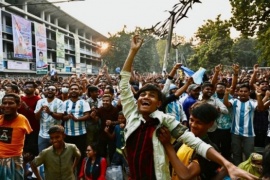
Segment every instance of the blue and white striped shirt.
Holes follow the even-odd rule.
[[[177,100],[170,102],[166,107],[166,114],[169,114],[175,117],[176,120],[180,122],[185,121],[187,121],[187,118],[182,106],[178,100]]]
[[[48,133],[50,127],[57,124],[60,125],[62,121],[54,119],[52,116],[47,113],[43,111],[41,112],[40,123],[40,127],[39,136],[43,138],[49,139],[50,137]],[[49,103],[47,100],[47,98],[45,98],[43,99],[38,100],[34,113],[37,113],[43,105],[44,106],[48,106],[51,112],[58,113],[64,113],[63,105],[63,101],[55,97],[53,101]]]
[[[231,133],[242,136],[249,137],[253,137],[255,136],[253,124],[254,112],[257,105],[257,101],[253,100],[249,100],[245,102],[241,102],[240,100],[236,99],[232,99],[228,101],[232,104],[232,112],[233,110],[232,117],[232,124]]]
[[[75,118],[81,117],[85,114],[83,113],[90,111],[90,108],[89,103],[88,103],[84,100],[78,100],[75,102],[70,101],[69,99],[65,101],[63,106],[64,108],[64,112],[68,114],[73,114]],[[77,136],[81,135],[86,134],[86,123],[85,121],[81,121],[75,122],[74,120],[70,119],[64,122],[65,131],[65,134],[71,136]]]

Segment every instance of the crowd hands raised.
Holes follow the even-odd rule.
[[[133,61],[143,42],[139,36],[134,36],[131,41],[131,49],[120,74],[109,74],[107,66],[102,67],[97,75],[75,74],[68,77],[60,77],[57,73],[52,76],[49,74],[41,78],[11,78],[1,79],[1,92],[0,145],[0,177],[19,179],[61,179],[106,179],[106,167],[113,165],[120,165],[129,179],[224,179],[228,178],[235,179],[266,179],[270,177],[269,143],[270,143],[269,115],[270,95],[269,84],[270,70],[260,69],[256,63],[251,71],[242,70],[237,64],[233,64],[226,72],[219,63],[201,84],[194,84],[193,78],[183,75],[180,69],[182,65],[178,63],[174,65],[170,72],[165,74],[153,73],[140,73],[133,68]],[[255,152],[254,147],[266,148],[261,156]],[[6,166],[6,161],[13,162]],[[149,160],[145,164],[145,157]],[[16,161],[17,167],[13,168]]]

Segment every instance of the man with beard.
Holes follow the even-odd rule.
[[[110,140],[110,139],[105,131],[105,128],[109,128],[109,132],[111,133],[115,130],[113,125],[117,124],[119,110],[111,104],[112,100],[112,99],[111,95],[107,94],[102,95],[102,100],[103,106],[98,109],[96,113],[96,115],[93,111],[91,114],[91,118],[96,120],[97,123],[99,120],[100,125],[100,129],[98,141],[98,144],[101,156],[106,158],[108,153],[109,155],[110,161],[112,160],[113,155],[115,151],[115,141]],[[108,152],[107,151],[107,145],[108,147]]]
[[[240,87],[238,95],[240,99],[234,99],[228,100],[228,97],[231,90],[230,87],[226,89],[224,97],[224,103],[228,108],[232,107],[233,110],[232,115],[233,115],[232,120],[231,136],[232,142],[232,147],[233,161],[235,165],[239,165],[242,161],[243,163],[242,156],[243,152],[247,159],[254,150],[254,138],[255,136],[253,122],[255,108],[259,110],[259,111],[264,110],[264,106],[262,100],[261,95],[258,91],[260,90],[257,86],[256,93],[257,101],[251,100],[249,98],[250,93],[250,89],[249,85],[243,84]]]
[[[63,119],[64,123],[66,137],[65,140],[68,143],[72,143],[76,145],[80,151],[82,155],[83,155],[86,148],[86,120],[88,120],[90,116],[89,115],[90,107],[88,103],[85,100],[79,99],[80,91],[80,86],[77,84],[71,84],[69,89],[69,93],[70,99],[66,100],[63,105],[64,113]],[[78,166],[77,167],[78,172],[80,170],[81,162],[82,158]]]
[[[38,144],[39,152],[40,152],[44,149],[50,146],[50,137],[48,133],[49,129],[54,125],[59,125],[61,124],[61,120],[64,112],[63,107],[63,102],[59,99],[55,97],[56,92],[56,88],[54,85],[50,85],[47,89],[48,93],[47,94],[47,98],[41,99],[37,102],[36,108],[34,112],[35,112],[35,115],[36,119],[40,121],[40,128],[38,140]]]
[[[222,114],[228,114],[228,110],[226,106],[217,98],[212,96],[214,92],[214,86],[209,82],[205,82],[202,86],[202,93],[199,97],[199,101],[202,101],[212,105],[217,108],[218,111]],[[208,132],[214,132],[216,130],[217,126],[216,120],[212,127],[208,129]],[[211,135],[209,134],[208,134],[210,139],[211,139]]]
[[[24,171],[23,168],[23,161],[22,156],[25,134],[29,134],[32,130],[30,125],[26,117],[22,115],[17,113],[17,111],[20,106],[20,97],[15,94],[6,94],[3,98],[2,105],[3,115],[0,115],[0,175],[1,179],[10,179],[23,180]]]
[[[40,99],[40,97],[35,95],[34,93],[37,86],[35,82],[31,81],[26,81],[24,84],[24,96],[21,97],[21,106],[19,110],[18,111],[19,113],[24,115],[28,120],[33,130],[31,134],[27,135],[26,135],[24,147],[24,152],[26,153],[30,153],[36,156],[37,154],[38,156],[38,137],[40,125],[39,124],[39,120],[36,119],[34,111],[38,100]]]

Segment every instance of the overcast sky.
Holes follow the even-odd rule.
[[[121,30],[126,24],[127,30],[134,31],[136,26],[143,28],[148,28],[160,21],[163,21],[169,17],[169,13],[164,10],[171,10],[173,5],[180,1],[178,0],[86,0],[84,1],[72,2],[57,4],[56,5],[61,7],[61,9],[65,11],[82,22],[104,35],[108,37],[108,32],[113,34]],[[229,0],[202,0],[201,4],[195,3],[187,15],[189,17],[184,19],[179,22],[173,32],[183,36],[187,39],[191,38],[200,26],[203,25],[205,20],[210,19],[214,20],[218,14],[221,14],[221,19],[229,19],[231,16],[231,8]],[[232,33],[232,37],[238,36],[234,30]],[[60,1],[58,0],[51,0],[51,2],[56,1]]]

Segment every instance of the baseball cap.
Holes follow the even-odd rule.
[[[187,91],[188,92],[189,92],[196,89],[200,87],[201,86],[196,84],[192,84],[188,86]]]

